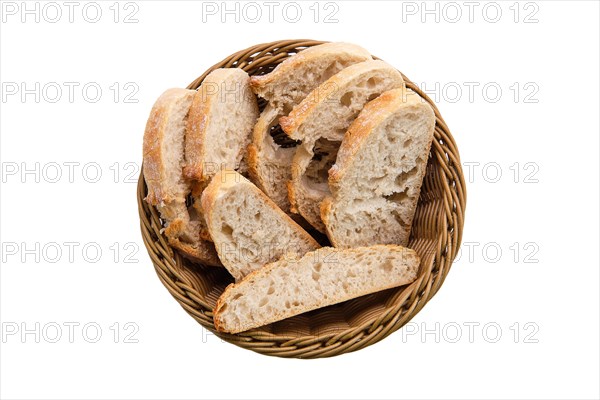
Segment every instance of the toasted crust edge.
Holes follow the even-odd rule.
[[[202,160],[204,151],[205,137],[206,129],[210,122],[210,109],[213,101],[212,97],[203,100],[205,94],[201,92],[201,87],[195,94],[190,111],[186,127],[185,154],[186,163],[183,169],[183,173],[186,178],[194,180],[201,181],[203,173]],[[191,160],[195,160],[193,163]]]
[[[339,248],[340,244],[335,238],[333,234],[330,231],[330,224],[329,217],[332,210],[333,204],[333,200],[332,196],[327,196],[322,202],[320,207],[321,215],[321,219],[325,226],[325,232],[330,242],[334,247]]]
[[[177,88],[173,88],[165,90],[154,103],[146,123],[143,139],[143,174],[147,187],[147,195],[145,199],[149,204],[155,206],[163,202],[169,202],[174,200],[163,186],[161,146],[161,141],[164,134],[165,125],[168,120],[174,102],[181,98],[194,93],[192,90]]]
[[[263,145],[264,134],[269,134],[268,130],[272,120],[276,121],[277,116],[277,112],[268,105],[260,114],[253,129],[251,140],[247,148],[247,152],[248,174],[253,182],[263,191],[266,191],[267,186],[264,178],[261,174],[259,169],[261,148]]]

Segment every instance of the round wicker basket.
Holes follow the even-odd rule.
[[[317,310],[270,325],[234,335],[216,332],[213,322],[212,311],[218,297],[233,280],[224,268],[205,267],[186,260],[170,247],[161,232],[163,226],[157,210],[145,202],[146,187],[142,174],[139,178],[137,193],[142,236],[159,278],[167,289],[186,311],[204,327],[228,342],[263,354],[283,357],[314,358],[334,356],[364,348],[386,337],[411,320],[438,291],[450,269],[461,242],[466,200],[465,184],[457,147],[449,130],[433,102],[410,80],[404,77],[407,86],[431,104],[437,117],[437,122],[426,175],[413,224],[409,247],[415,249],[421,257],[421,265],[417,280],[408,286],[388,290]],[[233,54],[216,64],[189,85],[188,89],[197,89],[207,74],[216,68],[229,67],[241,68],[251,75],[266,74],[287,58],[301,50],[325,42],[309,40],[287,40],[257,45]]]

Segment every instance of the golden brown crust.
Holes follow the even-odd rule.
[[[166,227],[164,232],[168,239],[169,238],[178,238],[183,234],[185,233],[185,222],[178,218],[170,222],[168,226]]]
[[[330,225],[329,216],[332,210],[333,200],[331,196],[327,196],[322,202],[320,206],[322,223],[324,223],[326,232],[331,244],[335,247],[339,247],[340,245],[333,234],[330,232],[329,227]]]
[[[213,310],[213,323],[215,327],[215,329],[219,332],[224,332],[221,325],[219,318],[220,311],[223,303],[223,300],[219,297]],[[224,295],[228,290],[231,285],[231,284],[226,287],[226,288],[222,295]]]
[[[269,79],[268,78],[270,74],[266,74],[266,75],[255,76],[251,76],[250,79],[250,83],[249,81],[250,86],[256,94],[256,89],[260,88],[266,85],[266,84]]]
[[[201,86],[194,96],[187,121],[185,147],[185,152],[186,164],[183,170],[184,176],[189,179],[201,181],[203,177],[203,163],[202,161],[204,152],[205,134],[210,121],[210,110],[212,102],[212,97],[206,97],[206,86]]]
[[[143,171],[144,177],[148,190],[148,194],[145,200],[150,204],[155,206],[163,202],[170,202],[175,200],[171,190],[165,186],[165,168],[161,148],[165,132],[164,132],[176,102],[182,98],[192,95],[195,91],[177,88],[173,88],[165,91],[155,102],[148,118],[143,139]]]
[[[262,190],[264,190],[263,187],[264,187],[262,178],[258,172],[258,151],[256,147],[253,143],[248,144],[247,152],[248,170],[248,174],[251,180]]]
[[[289,135],[292,131],[294,125],[290,115],[286,116],[283,116],[279,118],[279,124],[282,129],[285,133]]]
[[[267,106],[260,115],[253,129],[252,140],[247,149],[248,174],[253,182],[262,190],[266,192],[267,190],[267,185],[264,179],[269,179],[269,177],[264,177],[263,173],[260,169],[261,162],[260,155],[263,149],[265,139],[269,132],[271,125],[278,115],[276,111],[268,105]]]

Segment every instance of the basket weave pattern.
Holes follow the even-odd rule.
[[[417,251],[421,258],[421,264],[417,280],[408,286],[388,290],[317,310],[266,326],[234,335],[216,332],[213,324],[212,311],[217,299],[232,279],[224,268],[207,267],[192,263],[181,256],[169,246],[161,231],[163,227],[158,211],[143,200],[147,193],[143,175],[139,178],[137,196],[142,236],[159,278],[167,289],[186,311],[204,327],[228,342],[264,354],[284,357],[313,358],[333,356],[361,349],[384,338],[410,321],[437,292],[449,271],[461,243],[466,197],[466,189],[457,147],[449,130],[433,102],[410,80],[404,77],[407,86],[432,105],[436,116],[436,127],[427,170],[413,224],[409,247]],[[217,68],[230,67],[242,68],[251,75],[266,74],[287,58],[305,48],[324,43],[311,40],[287,40],[257,45],[232,55],[212,67],[187,87],[196,90],[208,73]]]

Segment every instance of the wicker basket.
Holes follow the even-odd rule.
[[[416,85],[404,77],[407,86],[433,105],[437,119],[435,134],[426,175],[413,224],[409,246],[418,252],[422,260],[417,280],[408,286],[388,290],[310,312],[274,324],[233,335],[216,332],[213,324],[212,311],[217,299],[232,279],[224,268],[207,267],[189,262],[171,248],[161,233],[163,227],[157,210],[143,200],[147,194],[144,179],[140,174],[137,194],[142,236],[160,280],[186,311],[204,327],[228,342],[264,354],[283,357],[313,358],[334,356],[364,348],[384,338],[411,320],[435,294],[443,283],[461,243],[466,197],[465,184],[457,147],[445,123],[434,104]],[[238,67],[253,75],[268,73],[278,64],[300,50],[324,42],[309,40],[287,40],[257,45],[232,55],[212,67],[187,87],[196,90],[207,74],[214,69],[224,67]]]

